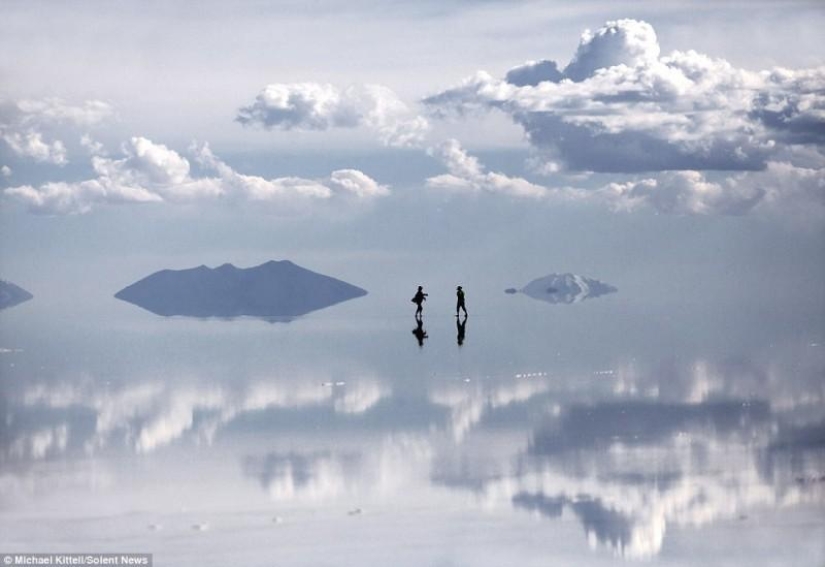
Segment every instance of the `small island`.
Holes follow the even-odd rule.
[[[532,298],[554,304],[569,304],[578,303],[585,300],[616,292],[617,288],[597,280],[570,273],[558,274],[554,273],[534,280],[519,290],[510,287],[504,292],[509,294],[522,293]]]
[[[33,298],[33,295],[24,289],[8,281],[0,280],[0,309],[4,309],[9,308],[29,300]]]
[[[256,267],[242,269],[228,263],[213,269],[203,265],[192,269],[159,271],[117,292],[115,297],[162,316],[219,317],[228,318],[246,316],[266,318],[292,318],[367,294],[366,290],[334,278],[305,269],[289,261],[268,261]]]

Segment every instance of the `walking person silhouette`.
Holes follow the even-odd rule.
[[[415,314],[416,318],[423,316],[423,302],[427,299],[428,294],[423,292],[423,287],[418,285],[418,289],[411,301],[417,305],[417,308]]]
[[[465,304],[465,294],[462,288],[462,286],[458,286],[456,294],[457,296],[456,313],[456,317],[460,316],[459,315],[459,310],[463,310],[465,317],[467,316],[467,312]]]

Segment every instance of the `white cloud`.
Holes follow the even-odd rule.
[[[135,137],[130,140],[130,144],[125,150],[129,156],[127,162],[115,162],[123,165],[122,171],[135,171],[143,175],[150,183],[162,186],[177,185],[186,181],[189,177],[189,164],[187,160],[163,145],[154,143],[144,137]]]
[[[66,155],[66,149],[62,142],[58,140],[50,142],[44,141],[42,134],[39,132],[30,130],[22,132],[7,131],[2,133],[2,139],[13,152],[18,155],[34,159],[35,161],[51,163],[58,165],[65,165],[68,161]]]
[[[84,134],[80,139],[80,144],[83,148],[87,150],[89,154],[94,155],[98,155],[102,156],[107,154],[103,145],[103,144],[93,139],[90,135]]]
[[[519,197],[529,197],[538,198],[544,196],[548,192],[545,188],[531,183],[524,179],[516,177],[510,177],[500,173],[492,172],[486,172],[483,167],[475,157],[468,155],[457,140],[451,139],[428,151],[445,165],[450,173],[428,178],[426,183],[429,188],[471,193],[484,192],[506,194]]]
[[[788,161],[769,162],[765,171],[751,177],[758,177],[758,183],[766,192],[766,202],[773,207],[781,209],[788,208],[801,215],[825,215],[825,175],[822,167],[802,167]],[[741,183],[747,183],[748,179],[743,179]]]
[[[551,60],[543,60],[539,61],[529,61],[508,71],[505,78],[507,83],[518,86],[525,86],[529,85],[533,86],[546,81],[556,83],[562,80],[564,76],[558,68],[557,63]]]
[[[34,212],[53,214],[85,213],[102,204],[178,202],[223,198],[254,201],[267,201],[282,204],[290,203],[297,199],[328,199],[338,196],[364,200],[388,194],[389,190],[358,170],[335,170],[327,179],[308,179],[293,177],[270,179],[238,173],[214,155],[207,144],[193,148],[196,160],[203,169],[214,172],[217,176],[194,176],[188,159],[165,146],[142,137],[134,137],[122,146],[123,158],[115,159],[101,155],[92,155],[92,166],[97,176],[92,179],[73,183],[61,182],[46,183],[38,187],[28,185],[8,188],[4,193],[28,206]],[[89,139],[85,144],[92,152],[101,147]]]
[[[113,115],[113,109],[109,104],[96,100],[87,101],[79,106],[69,104],[58,98],[45,98],[14,101],[0,101],[0,138],[13,152],[19,156],[57,165],[64,165],[68,162],[65,144],[60,139],[53,139],[59,127],[80,128],[88,128],[102,123]]]
[[[201,166],[218,174],[218,180],[226,193],[239,195],[254,201],[264,201],[297,198],[295,197],[328,199],[334,196],[352,196],[362,199],[388,195],[390,190],[385,186],[379,184],[364,173],[353,169],[335,170],[325,179],[307,179],[296,177],[289,177],[270,179],[238,173],[214,155],[207,143],[195,149],[198,162]]]
[[[3,165],[0,169],[0,174],[4,177],[10,177],[12,174],[12,170],[9,166],[5,165]]]
[[[398,147],[419,146],[430,127],[423,117],[415,115],[405,103],[401,101],[393,91],[381,85],[352,86],[342,89],[329,84],[311,83],[268,84],[257,96],[253,103],[238,110],[236,120],[246,126],[257,126],[267,129],[298,130],[326,130],[334,128],[346,128],[365,127],[376,133],[383,144]]]
[[[564,71],[564,76],[576,81],[581,81],[594,75],[597,70],[622,65],[636,67],[654,64],[659,56],[660,50],[655,32],[652,26],[646,22],[624,19],[608,23],[594,33],[588,30],[583,33],[576,53]]]
[[[205,169],[217,173],[217,181],[219,186],[240,197],[255,201],[265,201],[290,196],[295,196],[326,199],[330,197],[332,193],[330,189],[318,181],[291,177],[279,178],[270,180],[257,176],[241,174],[237,172],[213,154],[208,144],[204,144],[194,148],[197,161]]]
[[[214,196],[220,193],[220,188],[208,180],[200,181],[191,178],[189,174],[189,162],[174,151],[161,144],[156,144],[142,137],[133,137],[122,149],[125,156],[122,160],[93,155],[91,164],[98,177],[78,182],[48,182],[36,188],[28,185],[6,189],[5,194],[25,203],[31,211],[52,214],[86,213],[96,205],[106,203],[139,203],[160,202],[171,199],[181,199],[207,195]]]
[[[648,206],[659,212],[669,214],[715,214],[740,215],[756,210],[768,213],[790,212],[798,220],[805,219],[815,221],[825,220],[825,176],[822,168],[801,167],[785,161],[769,161],[764,171],[745,172],[726,177],[717,182],[708,180],[706,173],[694,171],[666,172],[653,177],[622,183],[612,183],[596,191],[578,193],[580,197],[603,203],[617,210],[633,210],[641,206]]]
[[[720,184],[708,181],[701,172],[693,171],[682,171],[661,174],[657,177],[622,183],[612,183],[592,194],[591,198],[604,200],[616,209],[633,209],[642,204],[653,207],[658,212],[670,214],[725,214],[736,215],[746,213],[758,204],[766,195],[766,190],[751,183],[736,183],[731,178]]]
[[[362,172],[354,169],[346,169],[342,170],[337,170],[332,173],[328,181],[328,185],[335,189],[345,192],[348,192],[360,198],[367,198],[388,195],[389,191],[387,187],[379,184]]]
[[[449,173],[429,178],[426,183],[431,189],[470,194],[483,192],[498,193],[547,201],[574,201],[604,206],[617,211],[631,211],[647,208],[663,214],[688,215],[743,215],[755,209],[767,211],[780,211],[789,209],[797,216],[801,214],[816,220],[825,218],[825,178],[821,167],[804,167],[795,165],[794,161],[804,161],[791,154],[788,161],[768,162],[764,171],[744,172],[725,177],[718,181],[709,180],[706,173],[698,171],[672,171],[610,183],[595,189],[571,187],[542,187],[519,177],[511,177],[495,172],[487,172],[477,158],[468,154],[456,140],[450,140],[428,151],[444,164]],[[817,162],[822,156],[808,155],[802,157]]]
[[[33,212],[48,214],[61,214],[86,213],[92,210],[95,205],[102,203],[129,202],[140,203],[161,201],[162,197],[138,187],[107,186],[108,180],[100,178],[75,183],[57,182],[46,183],[36,188],[28,185],[9,188],[4,191],[5,194],[25,204]]]
[[[65,122],[74,124],[78,126],[91,126],[99,124],[111,118],[114,113],[112,106],[105,102],[97,100],[89,100],[78,106],[69,104],[58,98],[47,98],[43,99],[30,99],[18,101],[17,107],[23,116],[23,122],[52,122],[56,123]]]
[[[557,67],[551,61],[532,62],[509,71],[506,80],[497,80],[482,71],[454,87],[423,100],[436,116],[465,115],[492,109],[501,110],[522,126],[531,145],[543,160],[564,165],[568,170],[630,173],[671,170],[762,170],[783,143],[818,144],[825,142],[825,68],[802,70],[747,71],[693,51],[676,52],[661,58],[655,32],[648,23],[631,20],[620,20],[606,25],[593,33],[586,32],[573,59],[561,74],[556,74]]]

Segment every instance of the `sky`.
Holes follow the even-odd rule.
[[[825,48],[821,35],[825,14],[819,2],[442,2],[260,2],[4,2],[0,22],[0,277],[46,291],[57,265],[77,281],[89,270],[76,267],[82,259],[107,287],[154,269],[231,261],[242,264],[283,257],[352,273],[372,258],[411,258],[445,254],[533,279],[557,268],[621,276],[653,266],[747,263],[750,277],[765,277],[772,265],[798,276],[797,287],[810,293],[824,274],[825,194]],[[481,252],[497,251],[498,261]]]

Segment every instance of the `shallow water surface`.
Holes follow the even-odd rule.
[[[646,304],[641,293],[621,292],[575,305],[551,305],[498,291],[473,295],[465,328],[436,303],[426,309],[420,336],[408,301],[369,296],[288,322],[162,318],[106,297],[96,309],[59,314],[34,301],[1,314],[2,416],[0,487],[0,531],[3,551],[150,552],[158,565],[596,565],[639,562],[667,565],[772,565],[821,566],[825,560],[825,350],[820,319],[778,308],[696,302],[667,309]]]

